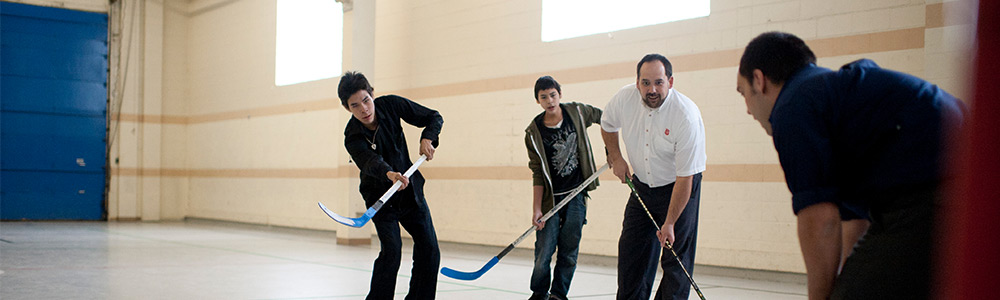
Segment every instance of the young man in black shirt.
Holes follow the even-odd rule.
[[[419,171],[414,172],[409,179],[401,174],[412,165],[400,120],[422,129],[419,153],[427,156],[428,161],[433,158],[443,120],[439,113],[400,96],[390,95],[373,98],[373,88],[363,74],[349,71],[341,77],[338,89],[338,95],[343,106],[353,114],[345,129],[345,147],[360,170],[360,191],[368,207],[374,204],[383,193],[390,188],[395,181],[402,181],[402,186],[371,220],[375,225],[381,247],[378,257],[375,261],[368,299],[392,299],[401,258],[401,248],[400,225],[413,237],[413,266],[407,299],[433,299],[435,295],[440,256],[436,234],[423,192],[424,179]]]

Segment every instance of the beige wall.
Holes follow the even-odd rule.
[[[531,187],[522,130],[539,110],[530,93],[535,78],[549,73],[563,84],[564,101],[579,101],[602,107],[619,87],[634,81],[635,61],[646,53],[661,52],[674,62],[675,88],[690,96],[701,109],[706,125],[709,161],[703,185],[697,263],[753,269],[804,272],[788,192],[770,140],[749,115],[735,89],[736,66],[743,47],[755,35],[772,29],[792,32],[807,40],[819,57],[821,66],[834,68],[860,57],[874,58],[880,65],[926,78],[961,97],[967,96],[964,71],[972,30],[966,2],[896,0],[890,1],[757,1],[713,0],[711,16],[547,43],[540,42],[540,1],[428,1],[378,0],[374,12],[350,11],[344,21],[351,24],[373,13],[375,28],[347,26],[344,61],[360,67],[373,56],[375,69],[368,72],[378,95],[394,92],[439,110],[446,120],[436,158],[421,168],[428,180],[426,192],[440,240],[504,246],[529,226]],[[342,129],[350,115],[340,107],[335,95],[337,78],[281,87],[274,86],[275,2],[241,0],[144,2],[142,80],[129,79],[126,85],[140,85],[123,100],[120,144],[113,148],[113,157],[123,158],[113,171],[113,186],[109,206],[127,208],[112,210],[112,218],[152,220],[193,217],[354,232],[353,237],[370,235],[372,228],[349,229],[331,221],[316,208],[317,200],[346,215],[364,211],[357,201],[357,172],[342,147]],[[606,175],[601,188],[592,193],[581,252],[616,256],[621,217],[628,190]],[[603,148],[597,126],[589,130],[595,149]],[[374,49],[350,46],[373,34]],[[418,129],[407,129],[414,150]],[[604,163],[604,152],[596,151],[597,162]],[[530,239],[520,247],[533,247]]]

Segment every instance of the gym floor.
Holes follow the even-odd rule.
[[[372,245],[356,246],[337,245],[334,232],[317,231],[200,220],[190,220],[182,222],[145,223],[138,222],[0,222],[0,296],[4,299],[363,299],[368,290],[373,260],[378,256],[377,238]],[[698,265],[694,277],[707,299],[806,299],[805,275],[729,269]],[[517,249],[476,281],[461,281],[439,276],[438,299],[526,299],[530,294],[528,283],[532,266],[531,249]],[[573,299],[614,299],[616,286],[615,257],[581,255],[569,296]],[[464,271],[476,271],[502,248],[441,242],[442,266]],[[397,298],[403,299],[407,289],[410,266],[408,241],[404,241],[404,257],[396,283]],[[693,290],[690,299],[699,299]]]

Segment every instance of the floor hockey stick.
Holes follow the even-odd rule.
[[[354,218],[345,217],[335,213],[327,208],[324,204],[318,202],[319,207],[332,219],[342,224],[353,227],[361,227],[365,225],[402,185],[402,181],[397,181],[360,217]],[[409,178],[426,159],[426,155],[421,155],[419,159],[408,169],[404,172],[403,176]]]
[[[678,256],[672,247],[671,243],[668,241],[666,241],[666,246],[673,255],[682,269],[685,274],[688,278],[692,286],[695,290],[699,296],[700,300],[706,300],[700,289],[696,283],[686,269]],[[626,182],[631,190],[632,193],[636,195],[637,198],[657,230],[659,233],[660,226],[658,225],[650,212],[644,202],[639,195],[630,179],[631,178],[626,178]]]
[[[477,271],[473,272],[462,272],[446,267],[442,268],[441,273],[446,276],[454,279],[463,280],[474,280],[480,277],[489,270],[503,258],[507,254],[535,230],[536,226],[531,226],[524,233],[495,256],[481,268]],[[546,221],[572,200],[578,194],[582,191],[604,171],[608,169],[609,165],[605,164],[588,178],[581,184],[575,188],[554,207],[540,218],[538,222]]]

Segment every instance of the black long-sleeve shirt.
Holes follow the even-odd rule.
[[[430,109],[408,99],[394,95],[384,95],[373,100],[378,131],[368,129],[356,118],[350,118],[345,129],[345,147],[360,170],[360,192],[369,208],[394,184],[386,176],[386,172],[391,171],[403,173],[412,165],[408,152],[407,142],[403,133],[400,120],[417,127],[424,127],[420,139],[430,139],[434,147],[438,147],[438,137],[443,124],[443,117],[435,110]],[[410,185],[405,189],[397,192],[386,205],[390,207],[408,207],[425,205],[423,190],[424,179],[419,171],[409,177]],[[372,148],[373,142],[377,147]]]

